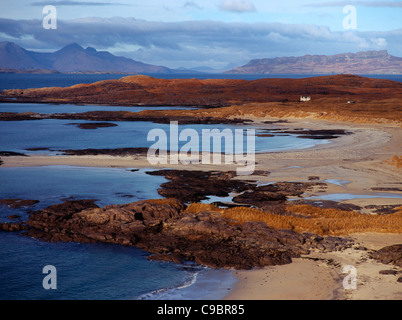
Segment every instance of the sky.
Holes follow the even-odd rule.
[[[312,54],[326,55],[373,50],[387,50],[392,55],[402,57],[402,0],[396,0],[267,0],[115,0],[0,0],[0,40],[13,42],[29,50],[46,52],[58,50],[71,43],[77,43],[85,48],[91,47],[147,63],[174,68],[208,67],[224,71],[242,65],[253,59]],[[57,29],[45,29],[42,22],[48,15],[42,11],[46,5],[53,5],[57,13]]]

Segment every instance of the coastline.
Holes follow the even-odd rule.
[[[399,126],[381,124],[377,125],[370,124],[362,125],[314,120],[297,120],[291,119],[290,123],[275,125],[280,127],[314,129],[331,128],[340,128],[353,131],[354,134],[340,137],[327,144],[318,144],[309,149],[289,150],[256,154],[256,170],[263,170],[271,172],[266,176],[252,176],[247,178],[261,183],[287,181],[305,181],[312,176],[319,176],[320,180],[348,181],[344,186],[336,183],[329,183],[327,193],[373,194],[369,187],[388,188],[397,186],[402,179],[402,170],[387,163],[398,153],[399,143],[402,139],[402,131]],[[20,167],[53,166],[63,165],[68,166],[118,168],[151,168],[145,155],[129,156],[111,156],[107,155],[89,156],[52,156],[39,154],[26,157],[14,156],[2,157],[3,167]],[[151,165],[155,169],[161,169],[168,168],[182,170],[217,171],[227,171],[236,169],[237,165],[214,165],[194,164],[162,165]],[[239,180],[245,178],[240,176]]]
[[[383,270],[393,270],[401,272],[401,268],[395,266],[385,265],[370,259],[369,250],[378,250],[385,246],[402,242],[402,234],[380,234],[369,233],[350,235],[357,243],[355,247],[341,252],[321,253],[314,252],[307,256],[294,260],[292,264],[284,266],[278,266],[257,270],[235,272],[238,281],[231,292],[223,300],[359,300],[402,300],[402,290],[394,275],[382,275],[378,273]],[[344,290],[343,285],[343,279],[347,276],[343,272],[343,267],[349,265],[356,267],[357,273],[357,290]],[[366,250],[359,249],[359,246],[368,249]]]
[[[344,184],[330,183],[324,193],[313,189],[304,196],[309,197],[315,195],[345,193],[357,195],[373,195],[378,194],[371,188],[395,188],[401,185],[402,172],[395,167],[386,163],[398,152],[398,141],[402,140],[401,128],[391,125],[371,125],[351,124],[313,120],[292,120],[291,124],[286,122],[285,127],[316,129],[332,127],[343,128],[353,131],[353,135],[340,137],[329,144],[321,145],[308,149],[256,154],[256,170],[265,170],[271,173],[267,176],[253,176],[249,178],[260,183],[287,181],[307,181],[312,176],[317,176],[322,180],[338,180],[349,182]],[[230,293],[223,299],[232,300],[302,300],[371,299],[375,290],[380,291],[374,296],[379,299],[402,299],[401,291],[390,283],[389,276],[379,276],[377,272],[394,267],[384,265],[368,260],[367,264],[361,263],[363,271],[361,280],[367,286],[354,292],[344,292],[342,285],[343,276],[339,264],[355,264],[364,258],[365,251],[352,249],[339,253],[313,253],[307,257],[295,259],[292,264],[251,271],[232,271],[239,281],[230,287]],[[81,156],[38,156],[25,157],[2,157],[4,167],[69,166],[113,168],[151,168],[145,157]],[[357,242],[368,248],[379,249],[389,244],[402,243],[402,235],[366,234],[356,236]],[[342,202],[360,205],[367,213],[371,213],[370,209],[364,208],[370,205],[379,205],[402,204],[402,199],[382,198],[358,198]],[[229,166],[203,165],[160,165],[152,169],[167,168],[187,170],[224,171],[233,170]],[[401,192],[389,191],[387,192],[401,196]],[[196,283],[187,290],[195,289]],[[333,259],[332,265],[327,262]]]

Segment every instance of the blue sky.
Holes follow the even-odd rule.
[[[241,65],[252,59],[285,56],[298,56],[306,54],[332,54],[373,50],[388,50],[390,54],[402,57],[402,1],[390,0],[283,0],[279,1],[249,0],[151,0],[144,1],[112,0],[15,0],[0,2],[0,41],[12,41],[28,49],[46,51],[54,51],[72,42],[76,42],[85,47],[89,46],[148,63],[167,66],[173,68],[207,66],[220,69]],[[43,15],[42,10],[45,5],[55,5],[58,16],[58,30],[44,30],[42,26]],[[345,30],[343,24],[346,15],[342,9],[347,5],[355,5],[357,12],[357,30]]]

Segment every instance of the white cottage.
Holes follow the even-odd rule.
[[[301,96],[300,101],[302,102],[306,102],[311,101],[311,97],[309,96]]]

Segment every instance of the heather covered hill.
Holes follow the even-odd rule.
[[[400,98],[402,94],[402,83],[388,80],[374,79],[350,75],[338,75],[299,79],[263,79],[250,81],[246,80],[237,80],[215,79],[206,80],[192,79],[161,79],[144,76],[132,76],[124,77],[118,80],[110,80],[102,81],[91,84],[81,84],[66,88],[50,88],[18,90],[6,90],[2,92],[3,97],[17,98],[21,103],[27,100],[39,102],[55,102],[60,101],[82,103],[92,103],[134,105],[168,105],[219,106],[257,102],[270,102],[299,101],[301,95],[308,95],[316,99],[324,97],[331,98],[343,98],[347,99],[358,98],[367,100],[372,99]]]
[[[4,90],[0,95],[0,101],[7,102],[74,103],[135,106],[140,105],[159,106],[187,106],[218,107],[231,107],[206,111],[193,110],[165,111],[161,112],[153,111],[151,115],[146,112],[137,113],[134,117],[157,116],[166,117],[170,115],[176,117],[186,115],[190,116],[227,118],[232,117],[242,117],[246,115],[252,115],[260,117],[273,116],[285,117],[290,116],[304,117],[309,116],[320,117],[324,119],[353,119],[357,121],[376,121],[380,119],[399,122],[402,118],[402,82],[369,78],[351,75],[338,75],[301,79],[263,79],[251,81],[243,80],[236,80],[160,79],[144,76],[135,76],[125,77],[119,80],[110,80],[89,84],[82,84],[67,88],[52,88],[17,90]],[[302,95],[310,95],[312,100],[308,102],[299,102]]]

